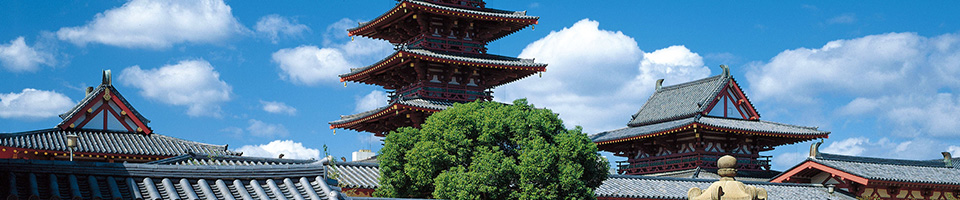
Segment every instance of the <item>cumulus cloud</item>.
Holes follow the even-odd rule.
[[[946,151],[950,151],[949,147],[941,142],[924,138],[917,138],[904,141],[898,141],[885,137],[878,139],[871,139],[861,136],[830,142],[825,147],[821,147],[821,152],[825,153],[856,156],[879,157],[910,159],[929,159],[939,157],[941,152]]]
[[[306,32],[310,31],[310,28],[305,25],[297,23],[298,22],[276,14],[272,14],[260,18],[254,27],[256,32],[270,39],[272,43],[276,44],[278,39],[282,36],[294,37]]]
[[[323,49],[317,46],[305,45],[294,48],[281,49],[272,54],[272,61],[277,64],[281,71],[279,75],[283,79],[296,84],[312,86],[323,83],[333,85],[339,82],[338,74],[347,73],[352,68],[361,67],[359,63],[370,64],[381,59],[392,51],[392,46],[388,42],[359,37],[352,41],[346,38],[346,30],[352,22],[355,26],[356,20],[343,19],[328,27],[325,36]],[[342,41],[346,43],[337,43]]]
[[[265,101],[261,100],[260,102],[263,110],[270,113],[279,114],[295,115],[297,111],[296,108],[289,106],[282,102],[270,101]]]
[[[249,121],[249,125],[246,129],[249,133],[255,136],[262,137],[285,137],[289,135],[289,131],[281,124],[276,124],[266,123],[260,120],[250,119]]]
[[[47,91],[27,88],[18,93],[8,93],[4,94],[0,93],[0,118],[15,119],[37,119],[53,117],[65,112],[75,105],[75,102],[63,94],[52,91]]]
[[[525,58],[535,58],[537,62],[550,64],[542,78],[531,77],[496,88],[497,101],[511,101],[517,98],[527,98],[538,107],[545,107],[559,113],[567,125],[586,125],[585,130],[592,133],[624,127],[630,116],[638,110],[653,91],[656,79],[663,78],[669,83],[679,83],[706,77],[711,71],[703,65],[702,57],[683,46],[673,46],[648,53],[642,52],[635,39],[618,31],[603,30],[599,28],[600,22],[585,19],[561,30],[552,32],[546,36],[526,46],[518,57]]]
[[[119,77],[119,81],[128,86],[132,86],[140,89],[140,94],[146,98],[156,100],[167,104],[188,107],[187,112],[188,116],[210,116],[219,117],[221,112],[220,103],[231,100],[232,87],[220,79],[220,75],[206,60],[185,60],[173,65],[168,65],[153,69],[142,69],[138,66],[134,66],[124,69]]]
[[[825,101],[820,98],[840,99],[841,106],[832,112],[844,118],[859,117],[877,118],[883,133],[901,137],[914,137],[929,136],[941,138],[959,138],[960,117],[952,113],[960,112],[960,78],[960,43],[960,34],[946,34],[934,37],[926,37],[911,33],[888,33],[845,40],[832,41],[819,48],[801,48],[783,51],[769,61],[753,65],[747,75],[751,97],[759,101],[772,101],[785,105],[811,106]]]
[[[952,156],[956,157],[960,156],[960,146],[950,146],[947,148],[947,152],[949,152],[953,155]]]
[[[243,156],[260,157],[268,157],[275,158],[279,156],[279,154],[284,154],[284,158],[295,159],[320,159],[320,150],[317,149],[304,147],[302,143],[289,140],[276,140],[267,144],[253,145],[245,145],[235,151],[243,152]]]
[[[368,94],[362,97],[355,98],[357,102],[354,112],[362,112],[371,110],[387,105],[388,97],[386,93],[382,91],[376,90],[377,91],[372,91]]]
[[[249,31],[234,18],[230,7],[221,0],[132,0],[118,8],[114,8],[97,14],[92,21],[82,26],[61,28],[57,33],[58,38],[82,46],[91,43],[97,43],[130,48],[168,48],[174,44],[187,42],[194,43],[215,43],[236,34]]]
[[[807,153],[795,152],[790,152],[786,153],[783,153],[779,155],[772,158],[771,163],[773,169],[785,170],[798,164],[806,159],[808,155]]]
[[[11,41],[7,44],[0,44],[0,61],[7,70],[13,72],[29,72],[38,70],[40,65],[45,65],[50,66],[54,65],[56,61],[52,54],[38,50],[37,48],[26,45],[25,39],[21,36]]]

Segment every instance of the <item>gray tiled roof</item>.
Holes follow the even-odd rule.
[[[509,11],[494,9],[485,8],[481,9],[480,8],[474,9],[461,8],[442,5],[435,4],[423,1],[417,0],[399,0],[398,5],[404,2],[408,2],[424,6],[448,11],[479,15],[483,16],[496,17],[510,18],[515,19],[540,19],[536,16],[530,16],[526,15],[526,11]],[[347,29],[348,31],[352,31],[357,29],[366,25],[371,22],[361,22],[358,27]],[[384,17],[389,13],[384,13],[384,14],[375,19],[379,19]]]
[[[389,108],[395,104],[404,105],[422,108],[437,110],[443,110],[451,106],[456,102],[445,100],[438,100],[421,98],[417,98],[407,99],[399,98],[389,105],[372,110],[363,112],[357,114],[341,116],[340,120],[329,122],[331,124],[341,124],[346,123],[372,115]]]
[[[0,159],[0,177],[5,178],[4,183],[13,183],[10,189],[0,190],[0,196],[24,198],[35,196],[41,199],[48,199],[52,198],[69,199],[73,198],[88,199],[100,198],[105,199],[292,199],[315,200],[341,197],[334,187],[329,187],[327,179],[323,178],[324,168],[321,164],[292,165],[222,166],[197,166],[84,162]]]
[[[681,84],[663,87],[655,92],[646,102],[636,114],[632,115],[632,119],[627,126],[640,126],[668,121],[695,116],[699,113],[703,112],[709,105],[710,101],[724,88],[723,86],[733,77],[725,77],[723,74]]]
[[[829,132],[817,130],[817,127],[807,127],[777,123],[766,121],[760,121],[704,116],[696,116],[640,126],[628,127],[610,131],[602,132],[589,136],[595,142],[602,142],[633,137],[662,132],[689,125],[695,123],[714,127],[746,131],[793,135],[818,135],[829,134]]]
[[[149,123],[150,121],[141,115],[112,85],[102,84],[96,88],[88,95],[83,99],[74,107],[65,113],[58,115],[63,119],[58,126],[65,123],[71,118],[78,113],[80,113],[83,106],[89,103],[98,95],[95,95],[101,93],[105,90],[111,90],[110,92],[118,97],[118,98],[123,104],[127,105],[131,112],[144,123]]]
[[[334,165],[327,165],[327,171],[339,173],[337,179],[341,187],[348,188],[368,188],[373,189],[380,186],[379,181],[380,176],[378,164],[372,163],[346,162],[339,162]]]
[[[219,155],[239,155],[240,153],[227,150],[225,146],[200,143],[176,138],[154,133],[149,135],[138,133],[97,130],[72,130],[47,129],[36,131],[0,134],[0,146],[23,148],[40,150],[61,151],[65,152],[69,150],[66,145],[66,135],[79,135],[78,144],[75,152],[140,155],[159,156],[177,156],[193,152],[202,154]]]
[[[821,153],[815,158],[808,158],[808,160],[839,170],[858,176],[872,180],[937,184],[960,185],[960,168],[947,167],[943,160],[934,160],[930,161],[877,158],[837,155],[825,153]]]
[[[595,194],[600,197],[641,198],[664,199],[687,199],[687,192],[689,188],[696,187],[703,189],[707,188],[714,180],[683,178],[653,177],[647,176],[618,175],[611,175],[595,190]],[[827,199],[857,199],[842,192],[828,193],[827,188],[817,184],[803,184],[781,183],[758,182],[742,181],[747,185],[764,188],[768,191],[769,199],[775,200],[780,199],[816,200]]]
[[[650,174],[644,174],[644,176],[661,177],[686,178],[709,180],[715,181],[720,179],[722,177],[717,173],[717,169],[704,169],[697,167],[699,168],[692,169]],[[740,181],[768,182],[770,178],[779,174],[780,172],[770,170],[772,171],[761,171],[757,172],[743,171],[739,171],[736,179]]]
[[[368,66],[357,68],[351,68],[349,73],[339,75],[339,77],[347,77],[367,70],[395,56],[395,54],[403,52],[435,58],[442,59],[464,62],[508,66],[522,67],[539,68],[546,67],[548,64],[541,63],[537,63],[532,59],[526,59],[502,56],[490,54],[466,54],[442,52],[438,52],[420,48],[409,48],[404,46],[400,46],[395,53],[374,64]]]
[[[240,166],[263,165],[291,165],[308,164],[318,162],[317,160],[288,159],[270,158],[226,155],[210,155],[191,153],[177,156],[161,160],[150,162],[147,164],[172,165],[235,165]]]

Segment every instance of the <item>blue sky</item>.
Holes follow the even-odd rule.
[[[623,127],[653,91],[655,79],[664,78],[668,85],[720,74],[719,64],[728,65],[764,120],[810,126],[833,132],[822,149],[828,152],[853,155],[935,160],[943,150],[960,154],[960,76],[960,3],[948,1],[903,2],[769,1],[722,2],[678,1],[490,1],[486,3],[491,8],[528,11],[528,15],[541,16],[539,24],[489,44],[489,53],[530,58],[550,65],[542,78],[535,76],[495,89],[498,102],[527,97],[531,103],[557,111],[570,128],[578,124],[591,133]],[[158,133],[207,143],[222,144],[256,155],[272,156],[280,151],[298,158],[320,157],[324,144],[335,157],[348,157],[358,149],[379,149],[380,144],[373,134],[329,129],[327,121],[385,104],[384,92],[376,86],[340,83],[335,75],[373,63],[391,53],[391,46],[383,41],[347,37],[345,29],[380,15],[395,5],[395,1],[292,1],[277,2],[135,0],[131,1],[59,1],[54,3],[31,1],[0,1],[0,123],[0,133],[51,128],[61,120],[57,116],[83,99],[83,87],[99,85],[101,69],[112,69],[116,86]],[[807,148],[807,143],[785,146],[773,151],[775,169],[784,169],[802,160]]]

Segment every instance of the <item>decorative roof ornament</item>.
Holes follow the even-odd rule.
[[[665,79],[658,79],[656,83],[656,87],[655,91],[660,91],[661,87],[662,89],[662,84],[664,80]]]
[[[724,65],[720,65],[720,66],[723,70],[723,72],[722,77],[727,78],[725,77],[730,77],[730,71],[728,66]]]
[[[112,85],[112,81],[111,70],[103,70],[103,74],[102,83],[104,85]]]
[[[818,149],[819,147],[823,142],[822,138],[821,141],[811,144],[809,153],[808,157],[811,158],[816,158],[820,154]]]
[[[752,186],[748,186],[739,181],[736,181],[734,177],[736,176],[737,170],[735,169],[737,161],[733,156],[727,155],[719,158],[717,164],[720,169],[716,172],[722,177],[720,179],[712,184],[705,190],[695,187],[688,189],[688,200],[762,200],[767,199],[767,192],[765,189]]]

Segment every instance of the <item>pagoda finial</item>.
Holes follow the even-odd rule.
[[[734,179],[737,170],[735,168],[738,161],[732,156],[726,155],[718,159],[717,164],[719,168],[718,173],[721,177],[719,180],[711,184],[707,189],[703,190],[696,187],[690,188],[688,191],[688,199],[693,200],[718,200],[722,199],[727,200],[760,200],[767,199],[767,193],[765,189],[746,185]]]
[[[659,91],[662,87],[662,82],[665,80],[663,79],[658,79],[656,83],[656,88],[655,88],[656,90],[654,91]]]
[[[723,70],[723,74],[722,72],[723,77],[730,77],[730,71],[728,66],[724,65],[720,65],[720,68],[724,69]]]
[[[102,83],[104,85],[111,85],[112,80],[111,75],[111,70],[103,70],[103,74]]]

